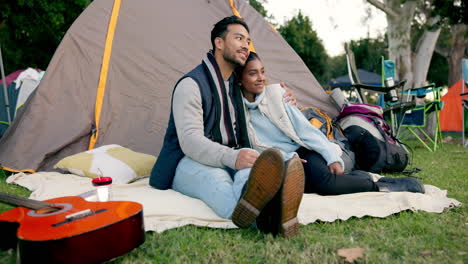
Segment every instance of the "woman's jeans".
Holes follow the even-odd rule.
[[[250,172],[250,168],[237,171],[229,168],[217,168],[201,164],[186,156],[178,164],[173,182],[172,189],[189,196],[204,201],[218,215],[223,218],[230,219],[234,209],[238,202],[242,193],[243,188],[249,177]]]

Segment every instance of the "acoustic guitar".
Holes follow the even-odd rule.
[[[0,200],[10,204],[21,206],[7,211],[0,214],[0,248],[5,249],[17,247],[19,262],[24,263],[99,263],[124,254],[143,243],[145,239],[142,204],[126,201],[89,202],[78,196],[56,198],[44,201],[38,201],[21,197],[0,193]]]

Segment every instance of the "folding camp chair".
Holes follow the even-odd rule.
[[[399,136],[400,139],[404,139],[410,133],[415,136],[422,145],[432,152],[442,145],[442,133],[440,127],[439,112],[443,107],[443,103],[440,99],[442,95],[440,95],[442,87],[436,87],[432,84],[427,86],[412,89],[404,92],[404,96],[412,96],[418,98],[423,101],[427,94],[433,94],[433,100],[422,104],[418,104],[413,108],[405,113],[402,119],[400,127],[407,128]],[[429,135],[423,128],[427,128],[427,117],[434,112],[435,114],[435,126],[432,132],[433,136]],[[428,145],[424,140],[424,138],[428,140],[430,144]],[[419,131],[421,135],[415,132]]]
[[[378,100],[378,105],[385,109],[389,112],[390,119],[390,123],[392,128],[395,132],[395,136],[398,136],[400,131],[400,126],[407,110],[411,109],[415,106],[415,102],[412,100],[409,91],[413,90],[410,87],[405,94],[404,86],[406,80],[399,82],[399,86],[392,86],[397,78],[395,71],[395,63],[391,60],[386,60],[382,55],[381,60],[382,87],[395,87],[394,89],[390,90],[385,94],[380,94]]]
[[[462,144],[465,148],[466,147],[468,146],[468,141],[465,141],[465,114],[468,110],[468,93],[466,89],[466,87],[468,83],[468,59],[462,59],[462,93],[460,94],[462,101]]]
[[[407,80],[397,81],[395,77],[394,64],[392,61],[384,60],[382,56],[382,86],[366,85],[361,83],[355,62],[354,54],[349,45],[345,44],[348,72],[353,88],[357,91],[358,102],[363,103],[367,103],[367,100],[365,96],[365,91],[370,90],[381,94],[380,98],[382,98],[379,106],[381,106],[384,112],[384,116],[390,119],[391,128],[396,137],[399,130],[399,124],[397,116],[403,116],[405,111],[415,105],[413,101],[403,103],[403,87]]]

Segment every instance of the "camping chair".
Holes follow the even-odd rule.
[[[441,100],[441,91],[442,87],[436,87],[432,84],[426,86],[405,91],[404,96],[410,96],[419,98],[420,100],[426,97],[427,94],[433,94],[433,100],[422,104],[418,104],[413,108],[405,113],[402,119],[400,128],[405,126],[406,130],[402,132],[399,138],[402,139],[409,135],[409,133],[415,136],[422,145],[432,152],[442,145],[442,133],[440,127],[439,112],[443,107],[443,103]],[[427,117],[434,111],[436,122],[432,138],[424,129],[427,124]],[[429,141],[430,145],[425,142],[424,137]],[[421,136],[416,133],[416,130],[420,132]]]
[[[411,91],[416,89],[414,88],[404,89],[404,85],[406,81],[407,80],[401,81],[399,86],[395,86],[395,89],[390,91],[385,94],[380,94],[378,100],[378,105],[390,112],[391,126],[395,132],[395,136],[398,137],[402,123],[406,114],[410,109],[414,108],[416,104],[414,100],[412,100],[412,95]],[[395,63],[391,60],[386,60],[382,55],[381,60],[382,74],[382,86],[389,87],[394,83],[397,78],[395,71]],[[433,84],[418,88],[419,89],[424,89],[429,88],[435,86]]]
[[[406,110],[415,105],[413,102],[409,102],[403,103],[403,87],[407,80],[400,81],[396,81],[394,67],[394,62],[382,59],[382,85],[380,86],[362,84],[360,80],[355,61],[354,53],[347,44],[345,44],[348,72],[353,88],[357,91],[358,103],[368,103],[365,94],[365,90],[370,90],[381,94],[380,98],[387,98],[387,100],[383,101],[379,104],[382,108],[386,117],[390,119],[392,131],[396,136],[399,130],[399,123],[396,115],[402,116]],[[402,91],[399,94],[398,91]]]
[[[465,142],[465,114],[468,110],[468,93],[465,89],[467,85],[468,81],[468,59],[462,59],[462,93],[460,94],[462,101],[462,144],[465,148],[466,147],[468,146],[468,141]]]
[[[399,98],[396,91],[392,91],[384,95],[380,95],[378,104],[385,109],[391,109],[390,113],[392,129],[397,129],[395,134],[400,140],[404,139],[407,134],[400,134],[400,129],[403,127],[407,128],[405,133],[412,133],[429,151],[435,151],[442,142],[442,138],[439,117],[439,113],[443,106],[441,99],[440,92],[441,88],[436,88],[434,83],[429,85],[417,88],[412,88],[405,90],[401,86]],[[395,70],[395,63],[382,57],[382,83],[386,86],[391,86],[392,82],[396,79]],[[436,126],[433,132],[435,136],[431,137],[422,129],[426,127],[427,115],[435,111],[436,119]],[[422,99],[430,92],[433,96],[434,100],[417,106],[415,97]],[[414,131],[418,130],[432,145],[431,147]]]

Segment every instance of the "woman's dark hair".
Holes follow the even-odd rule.
[[[242,77],[242,73],[244,69],[248,62],[255,60],[257,60],[261,61],[261,60],[257,53],[251,51],[244,65],[245,66],[239,66],[235,69],[235,73],[238,80],[240,80]]]
[[[231,17],[226,17],[221,20],[214,25],[214,27],[211,32],[211,41],[213,48],[213,52],[215,49],[215,44],[214,42],[215,38],[220,37],[224,39],[228,29],[228,26],[232,24],[237,24],[242,25],[250,34],[249,28],[243,19],[236,16],[229,16]]]

